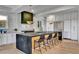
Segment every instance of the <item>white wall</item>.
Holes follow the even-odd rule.
[[[19,8],[13,11],[15,12],[11,14],[9,14],[8,18],[9,16],[9,30],[14,30],[16,28],[19,30],[17,31],[28,30],[26,31],[30,30],[33,30],[33,25],[23,24],[21,24],[21,13],[22,11],[26,11],[31,12],[31,8],[30,10],[29,6],[23,6]]]
[[[31,12],[31,8],[30,10],[29,6],[23,6],[19,8],[15,10],[14,9],[15,13],[9,14],[8,18],[9,16],[9,30],[13,30],[12,31],[16,28],[18,28],[18,31],[28,30],[27,31],[35,29],[35,31],[42,31],[46,31],[46,24],[45,26],[46,20],[45,21],[44,17],[38,16],[34,16],[33,19],[33,24],[30,25],[26,24],[21,24],[21,13],[19,12],[26,11]],[[41,30],[40,26],[39,29],[37,25],[38,25],[38,21],[41,21],[42,22],[41,26],[42,24],[42,30]]]
[[[17,21],[18,23],[17,18],[17,14],[9,14],[8,17],[8,29],[13,31],[14,29],[18,27]]]
[[[54,31],[54,27],[55,15],[50,15],[46,17],[46,31]]]
[[[33,27],[34,25],[34,29],[37,33],[37,31],[46,31],[46,19],[45,21],[44,17],[39,16],[35,16],[34,19],[33,23],[34,21]],[[38,21],[41,21],[41,27],[38,27]]]
[[[17,14],[10,14],[9,17],[9,30],[13,30],[12,31],[16,28],[18,28],[18,31],[28,30],[27,31],[35,29],[33,30],[37,31],[45,31],[46,30],[45,27],[45,19],[42,17],[41,16],[39,17],[35,16],[37,17],[33,17],[33,24],[29,25],[30,24],[21,24],[21,14],[19,13]],[[41,21],[42,29],[43,30],[41,30],[40,26],[38,29],[38,21]]]
[[[47,22],[46,25],[46,31],[54,31],[54,24],[53,23],[51,24]]]

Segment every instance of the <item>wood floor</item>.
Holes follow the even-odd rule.
[[[50,50],[48,47],[46,52],[43,48],[42,50],[42,54],[79,54],[79,43],[76,41],[67,40],[63,40],[61,44],[58,45],[53,47],[53,45]],[[0,54],[25,54],[23,52],[15,48],[15,44],[11,44],[11,45],[4,46],[0,46]],[[34,51],[33,54],[40,54],[40,52],[38,51]]]

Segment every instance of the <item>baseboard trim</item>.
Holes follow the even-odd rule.
[[[75,40],[68,38],[62,38],[65,40],[77,41],[79,40]]]
[[[73,40],[69,38],[68,38],[64,38],[62,39]]]

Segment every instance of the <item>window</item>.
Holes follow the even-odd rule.
[[[6,28],[7,26],[7,22],[8,24],[7,20],[8,22],[7,17],[8,16],[0,15],[0,28]]]

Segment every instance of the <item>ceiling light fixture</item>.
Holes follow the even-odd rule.
[[[29,5],[32,13],[34,13],[34,11],[32,7],[32,5]]]

